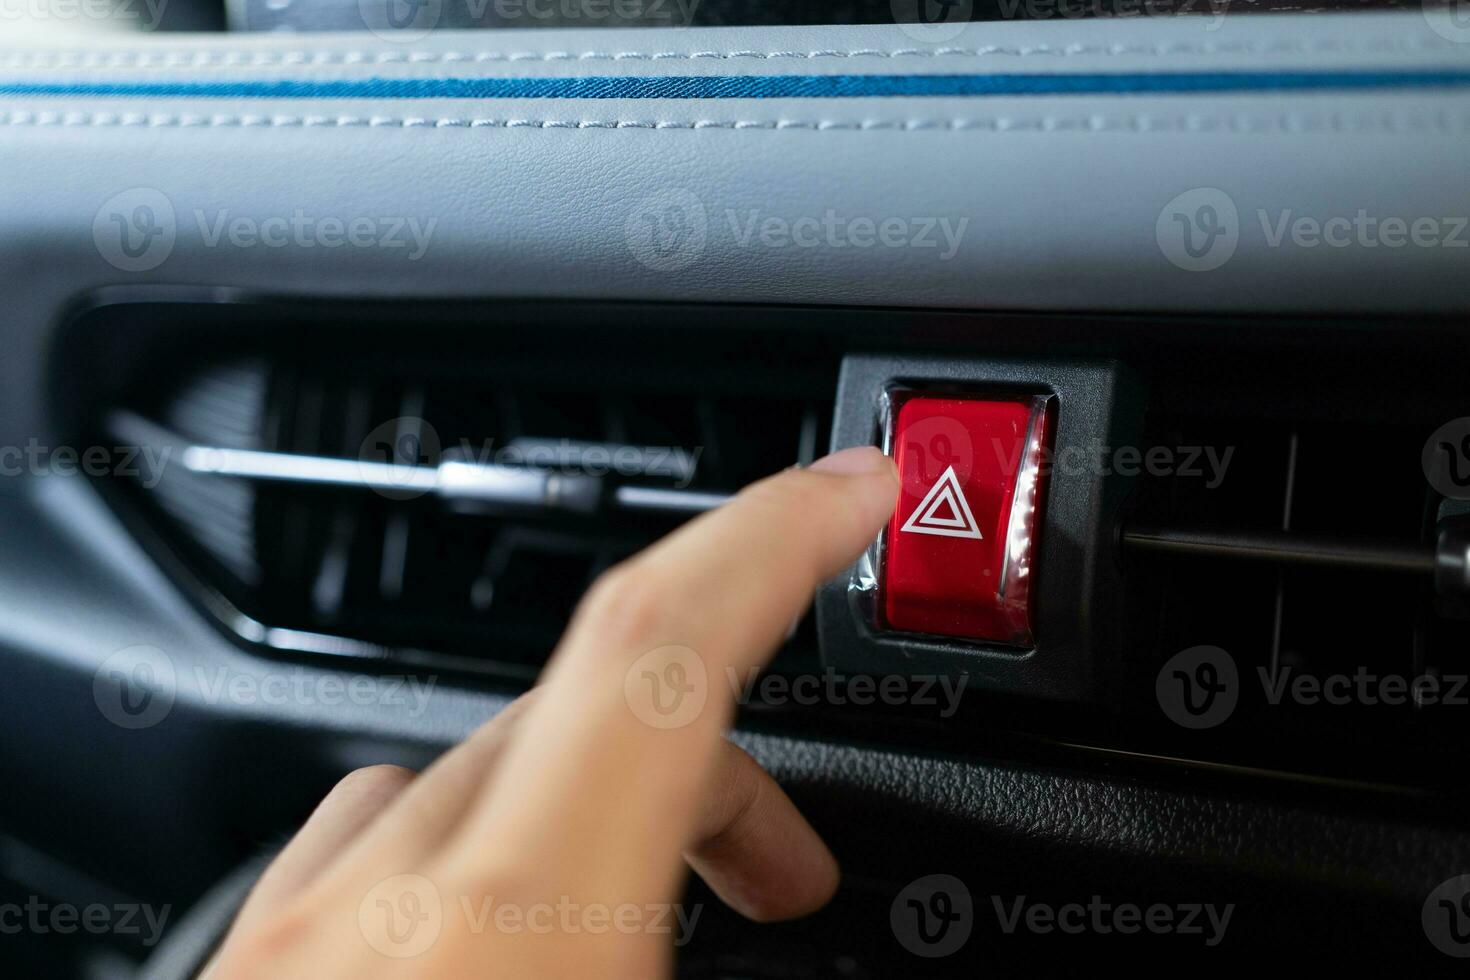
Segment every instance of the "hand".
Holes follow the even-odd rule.
[[[757,921],[787,918],[815,911],[833,895],[840,877],[835,859],[775,782],[723,735],[733,718],[738,680],[765,662],[820,584],[849,564],[875,538],[894,506],[898,483],[892,463],[874,449],[860,447],[764,480],[601,577],[585,597],[537,687],[419,775],[388,765],[359,770],[337,785],[258,883],[209,972],[210,980],[507,977],[643,978],[672,975],[671,907],[681,893],[687,861],[726,903]]]

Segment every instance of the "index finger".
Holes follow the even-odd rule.
[[[610,573],[586,597],[544,677],[542,700],[528,713],[518,739],[449,850],[455,867],[475,867],[495,882],[534,867],[536,880],[600,901],[659,901],[673,897],[683,874],[681,852],[693,832],[696,815],[745,670],[757,668],[769,657],[819,585],[847,565],[875,538],[894,506],[898,486],[893,464],[876,449],[865,447],[838,453],[804,470],[790,470],[750,486],[722,508],[702,516]]]

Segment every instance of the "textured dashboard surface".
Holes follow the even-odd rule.
[[[840,825],[856,790],[873,840],[905,841],[904,827],[942,825],[956,832],[951,839],[969,842],[971,862],[1019,866],[1048,854],[1054,862],[1137,858],[1153,863],[1153,872],[1172,866],[1291,880],[1306,880],[1418,901],[1452,869],[1470,862],[1470,834],[1417,822],[1336,811],[1328,799],[1267,802],[1241,789],[1165,786],[1119,774],[1087,774],[976,759],[943,758],[792,739],[741,736],[742,743],[808,800],[808,809],[828,816],[827,826]]]

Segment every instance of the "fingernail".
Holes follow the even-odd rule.
[[[876,447],[868,446],[858,446],[844,449],[824,457],[812,463],[809,468],[813,471],[842,476],[852,476],[869,475],[880,472],[891,465],[886,456]]]

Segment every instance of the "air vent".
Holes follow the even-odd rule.
[[[1465,673],[1470,627],[1462,602],[1435,581],[1464,539],[1455,532],[1460,507],[1431,488],[1420,462],[1426,440],[1444,418],[1413,416],[1424,409],[1402,398],[1398,409],[1382,410],[1383,393],[1347,385],[1313,405],[1307,391],[1287,405],[1260,388],[1247,394],[1218,379],[1165,379],[1147,418],[1144,446],[1158,449],[1153,465],[1144,464],[1121,530],[1128,586],[1130,689],[1151,700],[1171,659],[1205,645],[1224,652],[1238,677],[1239,701],[1215,720],[1200,715],[1194,732],[1174,730],[1170,750],[1277,768],[1396,779],[1434,767],[1438,740],[1445,732],[1462,732],[1469,707],[1442,700]],[[1213,662],[1197,680],[1225,682]]]
[[[350,356],[210,352],[179,362],[170,383],[111,405],[104,424],[114,438],[167,450],[169,463],[130,490],[148,521],[204,588],[210,606],[248,639],[291,650],[425,658],[518,679],[535,675],[585,588],[601,571],[757,478],[815,458],[827,446],[834,376],[825,366],[745,373],[737,350],[726,360],[676,367],[668,353],[624,346],[618,358],[458,351],[399,359],[393,350],[350,349]],[[815,644],[805,625],[792,644]]]
[[[1432,436],[1464,448],[1467,364],[1462,322],[1056,322],[1048,319],[842,310],[587,304],[261,303],[119,302],[83,313],[56,350],[67,377],[54,396],[79,444],[168,447],[160,470],[100,483],[121,516],[201,605],[248,643],[290,654],[369,656],[521,682],[536,673],[588,582],[600,571],[752,480],[818,454],[829,444],[839,366],[847,355],[907,349],[926,364],[903,377],[950,377],[941,360],[975,361],[995,350],[1031,383],[1048,358],[1114,359],[1118,383],[1091,443],[1057,455],[1056,467],[1083,465],[1102,447],[1099,505],[1067,513],[1051,498],[1046,540],[1057,548],[1096,547],[1098,559],[1067,600],[1049,563],[1038,608],[1062,629],[1043,629],[1024,669],[1042,674],[1070,652],[1090,656],[1098,683],[1085,701],[1021,697],[976,671],[952,717],[915,706],[753,703],[775,727],[1045,759],[1057,765],[1136,765],[1194,773],[1198,763],[1463,795],[1470,767],[1456,752],[1470,717],[1468,507],[1437,492],[1420,459]],[[1237,701],[1222,718],[1171,719],[1158,693],[1175,657],[1203,646],[1224,651],[1238,676]],[[1272,702],[1260,675],[1309,680],[1442,681],[1437,700]],[[773,667],[788,676],[821,672],[813,629],[802,623]],[[1087,399],[1061,391],[1061,419],[1088,418]],[[875,676],[913,665],[907,656],[861,666]],[[1073,392],[1103,397],[1096,383]]]

